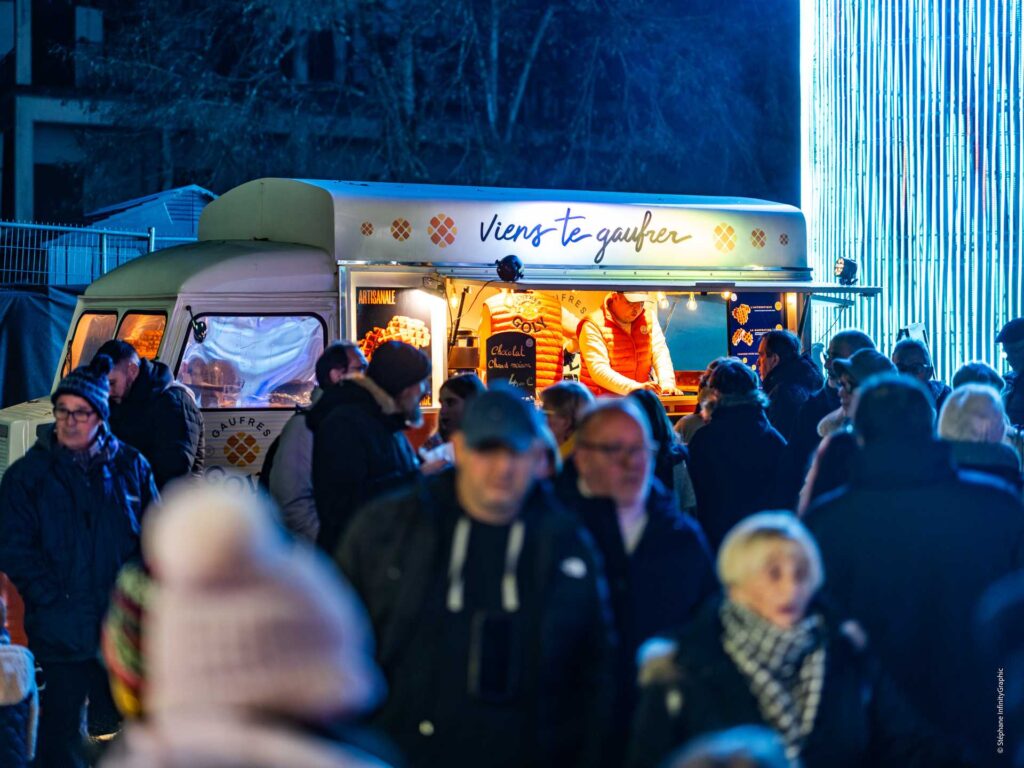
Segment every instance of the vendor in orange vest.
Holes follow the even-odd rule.
[[[645,307],[647,293],[614,292],[607,295],[601,308],[589,314],[579,323],[577,331],[581,356],[580,381],[597,395],[625,395],[636,389],[649,389],[664,395],[676,392],[674,369],[664,335],[654,312]]]

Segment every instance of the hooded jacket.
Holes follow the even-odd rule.
[[[191,391],[186,387],[174,381],[168,366],[162,362],[140,359],[139,374],[121,403],[110,402],[110,430],[123,442],[138,450],[150,463],[158,490],[171,480],[188,475],[201,475],[204,467],[205,451],[202,414]]]
[[[955,754],[932,741],[916,716],[870,656],[862,633],[825,615],[825,671],[821,699],[813,727],[800,753],[805,768],[937,768],[967,765]],[[710,602],[693,623],[681,632],[653,643],[645,649],[641,677],[641,701],[636,714],[628,768],[655,768],[678,747],[697,736],[741,725],[771,726],[765,721],[749,682],[723,648],[719,600]]]
[[[313,433],[313,487],[315,506],[320,518],[320,528],[316,543],[328,553],[334,552],[348,523],[361,506],[382,493],[415,482],[418,476],[418,459],[404,432],[406,422],[393,398],[368,377],[356,375],[345,379],[327,390],[306,416],[306,424]]]
[[[712,551],[716,553],[727,532],[743,518],[755,512],[779,508],[784,505],[778,486],[781,461],[786,442],[768,420],[763,407],[763,393],[755,392],[752,397],[736,396],[716,403],[708,424],[694,434],[688,446],[690,457],[689,467],[697,501],[697,519],[705,533]]]
[[[939,441],[910,441],[865,446],[856,455],[848,485],[817,500],[804,519],[820,546],[829,593],[840,608],[864,626],[883,665],[916,710],[942,732],[985,755],[991,755],[991,723],[987,714],[992,705],[995,670],[982,663],[980,650],[967,631],[980,597],[994,581],[1024,566],[1024,508],[1009,486],[980,474],[957,471],[952,464],[949,446]]]
[[[30,647],[39,661],[82,661],[97,658],[100,628],[119,569],[124,563],[138,555],[140,525],[144,511],[158,496],[150,466],[138,451],[106,432],[98,438],[106,442],[84,471],[70,453],[58,444],[52,427],[48,427],[27,454],[9,467],[0,482],[0,571],[7,573],[25,602],[25,627]]]
[[[762,386],[770,401],[767,411],[768,419],[778,432],[789,442],[797,429],[797,420],[800,409],[809,398],[822,387],[824,380],[819,370],[807,356],[802,355],[791,359],[780,362],[765,378]]]
[[[457,501],[454,469],[371,503],[353,521],[336,556],[340,567],[365,602],[378,640],[377,657],[391,692],[374,721],[404,752],[413,766],[601,766],[613,691],[610,624],[605,583],[590,539],[572,516],[562,509],[543,486],[536,484],[522,505],[523,540],[515,569],[502,580],[502,594],[512,585],[520,600],[518,610],[467,616],[450,608],[456,530],[464,515]],[[486,699],[468,690],[473,669],[493,668],[497,663],[509,670],[510,693],[502,700]],[[480,657],[462,651],[452,628],[484,616],[494,619],[494,634],[480,631]],[[483,576],[473,569],[474,533],[469,534],[459,584],[480,584]]]

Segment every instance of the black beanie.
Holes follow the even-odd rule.
[[[96,355],[89,365],[79,366],[62,379],[51,397],[51,401],[56,404],[58,397],[63,394],[75,395],[84,399],[93,407],[104,421],[109,420],[109,383],[107,374],[113,369],[111,358],[106,355]]]
[[[424,352],[409,344],[398,341],[390,341],[381,345],[374,351],[365,374],[393,398],[404,389],[430,376],[431,370],[430,360]]]

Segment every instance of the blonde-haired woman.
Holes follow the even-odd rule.
[[[855,766],[964,766],[954,752],[939,746],[893,690],[866,653],[866,639],[855,623],[835,621],[816,598],[825,577],[818,548],[811,534],[792,513],[765,512],[744,519],[728,533],[719,551],[717,566],[725,594],[675,638],[652,640],[641,652],[641,700],[634,723],[629,764],[637,768],[658,765],[675,748],[697,736],[744,724],[769,726],[783,738],[790,761],[800,760],[806,768],[851,768]]]

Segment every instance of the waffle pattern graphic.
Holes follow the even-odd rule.
[[[401,242],[408,240],[412,233],[412,226],[410,222],[403,218],[398,218],[393,221],[391,225],[391,233],[394,239]]]
[[[456,237],[458,230],[453,219],[443,213],[440,213],[430,219],[428,230],[428,234],[432,242],[439,247],[443,249],[455,242]]]
[[[368,237],[373,235],[374,231],[374,227],[372,223],[373,222],[365,221],[361,225],[360,230],[362,235]]]
[[[745,344],[749,346],[753,345],[754,337],[752,332],[739,328],[732,334],[732,345],[737,346],[741,343]]]
[[[404,342],[420,348],[430,347],[431,337],[429,329],[424,321],[406,316],[398,315],[391,318],[385,328],[375,327],[366,333],[357,343],[364,355],[369,359],[377,348],[381,345],[392,340]]]
[[[753,230],[751,234],[751,243],[754,248],[759,249],[764,247],[766,243],[766,232],[762,229],[758,228]]]
[[[239,432],[229,436],[225,442],[224,449],[225,456],[231,465],[240,467],[250,465],[255,461],[261,450],[255,437],[250,434]]]
[[[732,316],[742,325],[744,325],[748,322],[751,311],[751,307],[746,304],[740,304],[732,310]]]
[[[715,227],[714,233],[715,237],[715,246],[719,251],[728,252],[734,249],[736,245],[736,238],[734,228],[728,224],[722,223]]]

